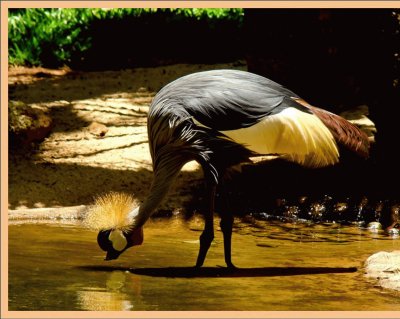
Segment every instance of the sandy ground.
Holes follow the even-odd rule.
[[[18,148],[9,152],[9,209],[18,209],[44,207],[59,207],[91,204],[95,195],[110,191],[118,191],[132,193],[141,202],[147,194],[152,177],[152,169],[146,130],[146,118],[150,102],[158,90],[164,85],[180,76],[197,71],[218,68],[246,69],[245,63],[235,64],[201,65],[176,65],[154,68],[142,68],[118,71],[96,72],[77,72],[69,70],[51,70],[40,68],[9,68],[9,85],[10,99],[20,101],[48,112],[53,121],[54,126],[49,136],[41,143],[32,148]],[[192,200],[192,194],[201,186],[202,172],[196,163],[192,162],[185,166],[168,198],[160,208],[160,211],[177,212]]]

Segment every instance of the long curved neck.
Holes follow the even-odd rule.
[[[144,201],[138,208],[131,212],[131,216],[133,217],[133,222],[135,227],[143,226],[143,225],[150,217],[161,203],[167,194],[171,186],[180,170],[185,163],[171,159],[160,165],[156,169],[155,167],[153,180],[150,188],[148,197]]]
[[[154,175],[148,196],[139,208],[133,222],[135,226],[142,226],[152,214],[166,196],[170,187],[184,164],[196,158],[198,151],[196,132],[193,129],[193,123],[183,119],[189,115],[176,105],[173,110],[173,114],[170,114],[171,108],[161,104],[158,106],[152,106],[148,119],[148,131],[150,152],[152,157]]]

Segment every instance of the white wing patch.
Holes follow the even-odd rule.
[[[329,130],[316,115],[303,112],[294,108],[288,108],[279,113],[268,116],[259,122],[252,126],[235,130],[219,131],[237,143],[241,144],[250,150],[261,155],[274,154],[278,154],[286,159],[308,167],[320,167],[332,165],[338,162],[339,156],[337,145],[333,136]],[[203,125],[196,120],[196,124]]]

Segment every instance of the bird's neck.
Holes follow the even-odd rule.
[[[179,172],[183,164],[179,164],[177,165],[171,165],[168,167],[164,167],[159,169],[155,169],[153,181],[150,188],[148,197],[144,201],[141,205],[133,210],[129,215],[132,219],[135,227],[139,227],[143,225],[150,217],[161,203],[167,194],[171,185],[174,181],[176,176]]]

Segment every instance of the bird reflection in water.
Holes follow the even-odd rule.
[[[117,270],[110,273],[106,281],[105,288],[101,287],[88,287],[81,290],[77,291],[78,303],[83,310],[94,311],[129,311],[134,310],[142,303],[141,290],[141,284],[140,277],[125,273],[124,271]],[[124,291],[130,291],[129,295]]]

